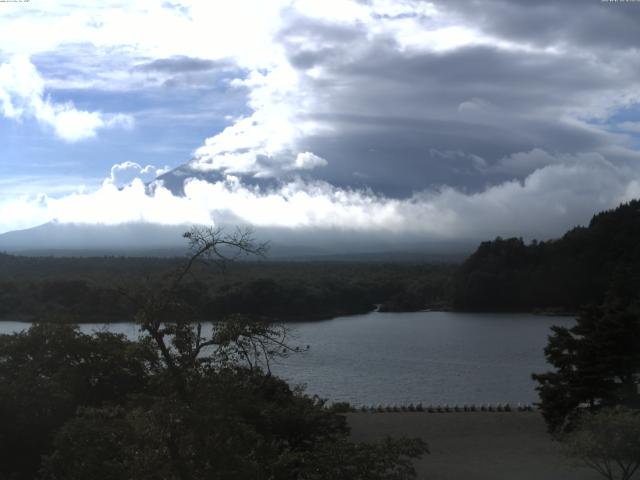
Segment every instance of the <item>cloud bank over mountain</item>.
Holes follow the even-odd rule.
[[[120,190],[113,182],[107,182],[96,192],[75,194],[57,198],[42,197],[0,203],[0,216],[18,228],[29,226],[20,223],[26,218],[37,219],[38,224],[54,221],[65,223],[112,224],[146,222],[164,225],[199,224],[253,225],[259,229],[275,227],[287,229],[352,231],[394,236],[401,232],[431,240],[481,238],[498,235],[543,238],[552,233],[561,232],[574,222],[585,223],[593,213],[594,206],[599,210],[640,196],[640,184],[636,173],[615,166],[599,156],[554,162],[536,170],[522,181],[514,180],[495,185],[477,193],[466,193],[450,187],[416,193],[404,199],[390,198],[368,190],[339,188],[323,181],[298,179],[280,183],[275,189],[244,185],[238,177],[227,176],[225,180],[213,183],[204,180],[186,179],[183,195],[176,195],[159,182],[146,187],[138,178]]]
[[[589,219],[594,212],[640,195],[640,107],[638,40],[640,6],[601,2],[411,1],[295,1],[263,2],[246,0],[228,7],[202,1],[145,2],[121,9],[108,2],[99,8],[78,5],[74,16],[61,7],[51,7],[50,40],[26,40],[0,52],[9,58],[0,69],[0,99],[5,117],[17,119],[26,114],[51,127],[57,136],[68,141],[87,139],[110,127],[136,128],[157,112],[132,106],[126,112],[106,114],[55,101],[48,93],[68,90],[122,95],[178,92],[197,101],[198,109],[212,108],[210,88],[223,90],[226,98],[244,98],[243,106],[225,105],[224,122],[192,148],[192,159],[172,172],[134,158],[115,158],[108,180],[91,191],[0,199],[0,231],[29,227],[55,219],[61,222],[103,224],[144,221],[163,224],[202,223],[246,223],[265,228],[340,230],[392,235],[401,231],[427,239],[475,238],[516,235],[546,239]],[[17,15],[12,21],[0,20],[0,41],[19,26],[34,29],[42,21]],[[95,64],[85,52],[105,52],[105,67]],[[78,58],[77,69],[68,68],[69,58]],[[148,28],[134,29],[145,17]],[[19,74],[31,82],[16,82]],[[56,66],[46,60],[55,54]]]

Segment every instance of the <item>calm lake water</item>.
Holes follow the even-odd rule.
[[[272,368],[275,373],[295,384],[305,384],[308,392],[335,401],[348,401],[356,405],[401,404],[418,403],[440,405],[498,403],[531,403],[538,400],[530,374],[547,370],[543,352],[552,325],[571,326],[575,320],[564,317],[545,317],[523,314],[487,314],[440,312],[394,313],[374,313],[336,318],[332,320],[290,323],[293,344],[311,347],[307,351],[282,360]],[[85,324],[80,328],[87,333],[105,328],[135,338],[139,332],[134,324]],[[17,322],[0,322],[0,333],[9,333],[28,328],[28,324]]]

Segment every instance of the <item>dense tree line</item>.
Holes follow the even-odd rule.
[[[376,304],[389,311],[411,311],[449,303],[451,273],[455,267],[447,264],[316,262],[293,262],[248,261],[235,263],[233,268],[222,271],[210,270],[200,265],[193,265],[194,273],[180,285],[180,294],[198,308],[202,318],[221,318],[230,313],[241,313],[280,321],[329,318],[340,315],[364,313],[373,310]],[[120,290],[137,290],[142,285],[159,285],[181,264],[182,259],[101,257],[97,258],[59,258],[0,255],[0,318],[75,322],[120,321],[130,315],[136,308]]]
[[[582,305],[602,303],[610,289],[640,292],[640,201],[634,200],[615,209],[595,215],[587,227],[576,227],[557,240],[525,242],[520,238],[501,239],[483,243],[461,266],[454,277],[453,307],[459,310],[480,311],[527,311],[538,310],[554,312],[577,312]]]

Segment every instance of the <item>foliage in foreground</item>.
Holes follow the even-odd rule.
[[[40,456],[50,452],[55,433],[75,415],[78,407],[83,406],[98,408],[109,405],[125,405],[129,396],[145,392],[156,367],[156,357],[148,345],[127,341],[124,337],[107,333],[99,333],[93,336],[82,335],[74,326],[34,325],[28,332],[0,336],[0,436],[0,478],[28,479],[34,477],[40,464]]]
[[[28,332],[0,337],[0,440],[0,478],[30,479],[38,477],[50,479],[179,479],[196,478],[353,479],[412,478],[413,469],[409,460],[423,454],[426,446],[419,440],[389,440],[375,444],[357,444],[349,441],[345,417],[325,408],[324,402],[291,389],[286,383],[256,368],[218,362],[196,369],[185,369],[183,390],[177,390],[174,376],[160,360],[149,342],[131,342],[120,335],[105,333],[89,336],[70,325],[35,325]]]
[[[225,321],[206,324],[194,322],[194,309],[179,295],[181,283],[190,273],[195,262],[206,257],[225,258],[231,248],[240,253],[261,253],[244,231],[225,236],[220,230],[193,230],[186,235],[194,252],[187,264],[159,287],[130,293],[142,334],[139,341],[131,341],[120,335],[102,333],[90,336],[69,325],[34,325],[29,331],[0,338],[0,479],[95,480],[120,479],[189,480],[193,479],[372,480],[381,479],[404,480],[416,476],[411,461],[426,452],[426,445],[419,439],[388,440],[374,444],[351,443],[345,417],[325,407],[323,400],[306,396],[269,373],[269,359],[296,351],[286,340],[286,329],[234,315]]]
[[[637,391],[640,371],[640,313],[636,307],[609,304],[603,307],[591,307],[583,309],[574,327],[553,327],[545,353],[548,362],[555,367],[554,371],[532,375],[539,384],[540,406],[550,431],[556,433],[571,429],[576,418],[584,410],[594,411],[608,406],[625,405],[631,407],[640,407],[640,396]]]
[[[631,479],[640,466],[640,411],[619,407],[615,408],[604,409],[596,413],[587,413],[580,418],[574,431],[561,437],[564,453],[568,456],[596,471],[609,480],[627,480]]]

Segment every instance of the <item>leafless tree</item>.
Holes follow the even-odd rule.
[[[185,264],[170,275],[168,284],[161,286],[151,284],[135,294],[123,291],[136,305],[135,320],[158,351],[161,359],[173,375],[178,393],[187,396],[187,380],[190,370],[207,367],[223,367],[232,364],[241,364],[252,370],[263,367],[269,374],[273,357],[284,357],[301,350],[288,344],[288,329],[284,325],[255,320],[239,315],[233,315],[228,318],[204,323],[201,318],[191,312],[192,306],[182,300],[177,293],[183,283],[193,272],[196,264],[203,263],[225,268],[228,263],[243,256],[265,257],[269,244],[256,242],[251,229],[237,229],[230,233],[219,227],[193,227],[183,235],[188,242],[190,252]]]

